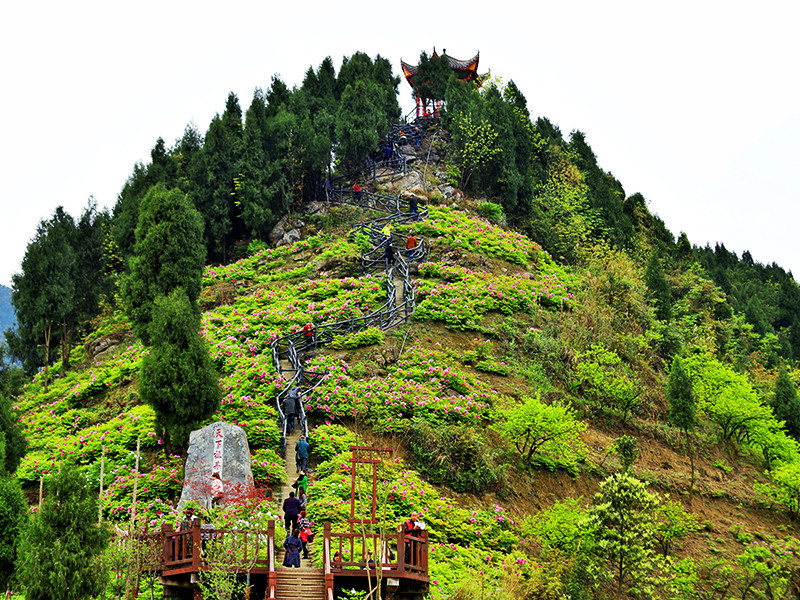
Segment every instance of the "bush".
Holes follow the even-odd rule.
[[[382,343],[384,339],[383,332],[377,327],[370,327],[362,331],[343,336],[336,335],[330,344],[332,348],[340,349],[353,349],[359,347]]]
[[[436,429],[423,422],[411,427],[410,449],[414,458],[414,465],[430,482],[447,486],[458,492],[481,493],[496,485],[500,478],[497,470],[492,463],[492,455],[487,450],[486,440],[475,428],[467,425],[452,425]]]
[[[501,205],[490,202],[483,202],[478,205],[478,213],[483,217],[489,220],[489,221],[502,227],[506,227],[506,218]]]

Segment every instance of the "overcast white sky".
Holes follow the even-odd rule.
[[[245,110],[256,86],[267,88],[274,72],[290,85],[299,84],[306,69],[332,55],[338,67],[342,57],[358,50],[390,58],[398,74],[400,58],[415,63],[421,50],[442,49],[460,59],[481,53],[480,68],[516,82],[526,96],[532,115],[549,117],[567,136],[574,128],[584,131],[601,167],[617,176],[628,195],[640,191],[675,234],[685,230],[693,244],[721,241],[732,251],[750,250],[757,261],[778,264],[800,275],[800,244],[796,231],[800,208],[800,67],[799,2],[674,1],[669,3],[604,1],[516,2],[501,0],[478,2],[226,2],[147,0],[135,2],[7,2],[0,14],[0,110],[3,120],[0,148],[0,284],[9,285],[38,223],[60,205],[77,217],[92,194],[101,206],[112,207],[136,160],[146,161],[159,135],[172,145],[191,120],[204,132],[215,112],[222,112],[228,91],[236,91]],[[410,107],[410,90],[401,82],[401,105]]]

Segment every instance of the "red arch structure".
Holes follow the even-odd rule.
[[[446,58],[451,69],[455,73],[458,80],[463,81],[475,81],[479,87],[488,78],[489,74],[479,75],[478,70],[480,55],[479,51],[473,58],[466,60],[460,60],[448,55],[444,49],[441,57],[434,48],[432,58]],[[423,118],[438,117],[442,100],[429,100],[421,98],[415,93],[416,107],[416,115],[418,119]],[[416,90],[414,79],[418,72],[420,66],[410,64],[401,60],[401,68],[406,79],[412,89]]]

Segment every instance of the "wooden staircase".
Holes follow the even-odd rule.
[[[325,578],[323,570],[309,567],[293,568],[282,567],[277,569],[276,600],[325,600]]]

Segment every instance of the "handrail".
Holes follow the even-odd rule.
[[[407,321],[413,313],[415,306],[415,292],[410,280],[409,262],[423,260],[427,254],[428,246],[424,238],[420,238],[417,247],[412,251],[405,248],[405,237],[393,231],[388,237],[381,233],[382,226],[389,222],[400,225],[428,218],[428,209],[426,205],[411,212],[410,198],[377,194],[361,190],[347,189],[341,186],[337,189],[328,188],[326,196],[330,202],[353,205],[386,214],[371,220],[360,222],[352,229],[367,235],[372,243],[373,248],[361,254],[362,272],[367,273],[382,270],[385,275],[386,302],[375,311],[362,316],[313,326],[311,332],[303,329],[280,337],[272,341],[273,364],[280,376],[287,370],[295,373],[284,388],[275,395],[281,431],[281,457],[286,457],[286,440],[288,436],[288,420],[283,410],[283,402],[290,389],[297,387],[300,393],[300,408],[297,416],[303,437],[308,437],[307,419],[303,399],[325,380],[329,373],[314,373],[314,377],[308,378],[300,354],[331,342],[338,335],[350,334],[373,327],[385,330]],[[402,303],[398,306],[396,285],[394,281],[395,271],[403,278]],[[386,250],[390,243],[394,250],[395,262],[390,264],[386,257]],[[290,368],[284,369],[280,360],[288,360]],[[314,383],[309,385],[311,379],[316,379]]]

